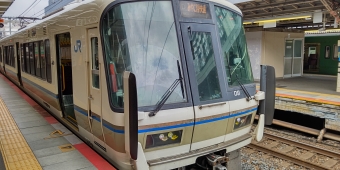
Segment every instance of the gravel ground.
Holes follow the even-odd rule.
[[[242,170],[307,170],[307,169],[301,166],[292,164],[292,163],[286,161],[257,151],[254,152],[252,149],[245,147],[241,149],[242,161]]]
[[[245,170],[306,170],[307,168],[300,166],[272,156],[258,151],[254,151],[253,149],[247,147],[241,148],[242,162],[242,169]],[[329,140],[324,140],[320,143],[317,142],[317,137],[305,136],[296,132],[288,130],[279,130],[272,128],[266,128],[265,132],[272,134],[279,135],[285,138],[292,139],[297,141],[306,143],[317,146],[317,147],[332,150],[336,152],[340,152],[340,142]],[[318,154],[309,159],[314,163],[321,164],[325,162],[331,158]],[[298,157],[302,154],[308,152],[307,150],[297,148],[292,151],[288,154]],[[280,143],[280,144],[274,148],[278,150],[288,147],[284,144]],[[275,142],[271,140],[266,140],[259,144],[266,145]],[[336,170],[340,170],[340,162],[331,169]]]

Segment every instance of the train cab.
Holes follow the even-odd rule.
[[[240,169],[240,148],[249,144],[254,137],[250,132],[256,113],[260,115],[258,126],[255,131],[255,140],[261,140],[263,132],[264,124],[270,124],[273,119],[275,87],[275,73],[272,67],[261,66],[261,89],[257,92],[247,47],[241,12],[235,5],[223,0],[167,0],[163,1],[85,0],[69,4],[60,10],[0,41],[0,71],[8,77],[71,130],[119,169],[215,169]]]

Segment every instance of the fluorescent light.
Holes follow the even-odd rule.
[[[254,23],[267,22],[281,21],[285,20],[300,19],[306,18],[310,18],[312,16],[308,15],[310,16],[304,16],[292,17],[282,18],[278,18],[266,20],[255,21]]]

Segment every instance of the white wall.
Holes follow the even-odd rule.
[[[261,63],[262,45],[262,37],[263,33],[260,31],[258,32],[246,32],[246,38],[248,49],[248,51],[250,58],[253,74],[255,80],[259,80],[260,78],[260,67]]]

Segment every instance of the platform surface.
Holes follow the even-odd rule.
[[[5,77],[0,74],[0,148],[2,159],[0,161],[0,169],[15,170],[36,170],[40,169],[49,170],[90,170],[94,169],[107,170],[116,169],[88,146],[41,107]],[[2,166],[1,161],[4,161]]]
[[[276,96],[281,97],[293,98],[298,99],[314,102],[327,104],[336,105],[340,106],[340,93],[335,91],[337,78],[336,76],[309,75],[305,75],[301,77],[288,78],[276,80]]]

